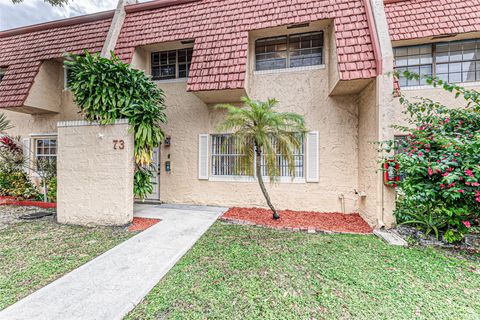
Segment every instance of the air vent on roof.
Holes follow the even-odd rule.
[[[182,42],[180,43],[184,45],[188,44],[192,44],[196,41],[193,39],[185,39],[187,40],[183,40],[179,41]]]
[[[307,23],[302,23],[300,24],[296,24],[287,26],[287,29],[291,29],[302,28],[307,27],[311,24]]]
[[[454,34],[447,34],[435,36],[431,38],[432,40],[439,39],[449,38],[454,37],[458,35],[457,33],[452,33]]]

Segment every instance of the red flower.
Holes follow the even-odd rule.
[[[463,189],[459,189],[458,192],[464,194],[465,192]]]
[[[473,185],[472,186],[476,187],[480,186],[480,183],[479,182],[475,182],[471,184]]]
[[[430,176],[433,175],[433,171],[431,167],[428,168],[428,173]]]
[[[471,228],[471,223],[468,221],[462,221],[462,223],[466,226],[464,227]]]
[[[453,154],[457,157],[461,154],[458,153]]]
[[[468,169],[466,171],[465,169],[465,174],[468,176],[473,176],[473,171]]]
[[[440,184],[441,189],[444,189],[445,187],[445,185],[444,184]]]
[[[424,156],[423,155],[423,152],[419,152],[418,155],[420,157]]]

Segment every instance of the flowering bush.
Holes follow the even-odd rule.
[[[434,231],[436,235],[443,234],[444,241],[453,242],[460,241],[472,226],[478,225],[480,216],[480,93],[430,78],[426,81],[435,86],[440,87],[465,100],[465,108],[450,108],[426,98],[410,101],[401,95],[400,102],[406,109],[409,126],[394,126],[406,134],[405,139],[383,143],[383,148],[388,152],[396,150],[396,161],[398,161],[402,178],[397,184],[399,193],[395,214],[399,223],[410,223],[422,228],[428,233]],[[419,76],[406,72],[404,76],[414,78]]]

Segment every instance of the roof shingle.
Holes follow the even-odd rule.
[[[384,4],[392,41],[405,40],[436,36],[460,33],[475,32],[480,31],[480,0],[466,0],[462,1],[440,0],[422,0],[408,1],[409,0]]]
[[[376,77],[375,57],[364,7],[363,0],[204,0],[185,4],[127,13],[120,36],[117,42],[116,52],[122,60],[131,61],[136,46],[195,38],[194,52],[188,82],[188,91],[199,91],[243,88],[245,80],[249,31],[260,29],[327,19],[334,20],[340,79],[346,80]]]
[[[65,53],[81,53],[85,48],[91,52],[99,52],[102,48],[111,23],[112,17],[94,21],[44,29],[40,28],[40,30],[10,35],[6,32],[4,37],[0,32],[0,67],[7,68],[6,74],[0,83],[0,108],[13,107],[17,107],[22,106],[28,95],[29,90],[32,85],[41,65],[42,61],[59,58]]]

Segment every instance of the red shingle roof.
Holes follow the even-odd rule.
[[[362,0],[204,0],[185,4],[127,13],[121,33],[117,43],[116,52],[123,60],[130,61],[136,46],[195,38],[195,47],[188,82],[188,90],[196,91],[243,88],[245,79],[248,41],[248,32],[253,30],[326,19],[334,19],[340,78],[344,80],[370,78],[376,76],[375,58],[364,6]]]
[[[94,52],[101,51],[112,20],[113,12],[96,15],[100,20],[78,23],[74,23],[81,20],[77,18],[53,23],[4,32],[0,32],[0,68],[7,67],[7,71],[3,79],[0,83],[0,108],[22,106],[43,60],[59,58],[65,53],[80,53],[85,49]],[[92,20],[91,17],[82,17],[83,21]],[[26,28],[27,33],[23,32]]]
[[[416,0],[414,1],[403,1],[391,3],[386,2],[385,7],[391,38],[393,41],[400,40],[404,40],[435,36],[480,31],[480,0],[464,0],[460,1],[446,0]]]

